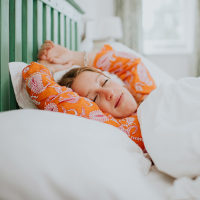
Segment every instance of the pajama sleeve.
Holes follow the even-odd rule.
[[[84,117],[90,119],[94,118],[98,115],[101,122],[105,118],[109,121],[96,104],[87,98],[81,97],[76,93],[71,90],[73,89],[58,85],[54,80],[49,70],[44,66],[34,62],[30,65],[23,69],[23,77],[26,83],[26,88],[32,100],[39,109],[66,113]],[[102,117],[103,119],[100,119]]]
[[[116,119],[107,113],[103,113],[99,108],[97,104],[88,99],[84,97],[79,96],[77,93],[73,92],[71,88],[66,88],[68,87],[58,85],[54,80],[51,73],[47,68],[40,64],[33,62],[31,64],[23,69],[22,75],[24,79],[26,84],[26,88],[29,95],[34,103],[39,109],[65,113],[71,114],[79,116],[90,119],[96,120],[104,123],[109,124],[118,128],[124,132],[135,142],[144,150],[144,145],[142,139],[138,121],[136,115],[134,115],[124,119]]]
[[[136,99],[139,102],[143,101],[144,97],[150,93],[150,92],[156,88],[155,82],[154,81],[149,72],[142,62],[141,59],[136,57],[132,54],[124,52],[114,51],[110,45],[105,45],[102,49],[96,56],[93,63],[94,67],[95,67],[104,71],[107,71],[116,75],[122,80],[131,93]]]

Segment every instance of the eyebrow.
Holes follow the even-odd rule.
[[[95,80],[96,83],[98,79],[102,74],[99,73]],[[90,92],[90,90],[89,90],[86,96],[87,98]]]

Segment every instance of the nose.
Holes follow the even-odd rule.
[[[110,88],[100,88],[99,90],[99,94],[105,97],[107,101],[108,100],[109,101],[113,99],[114,93],[112,89]]]

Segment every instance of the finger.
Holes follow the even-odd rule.
[[[52,63],[53,63],[53,62],[52,58],[49,58],[48,56],[48,61]]]
[[[46,48],[41,48],[39,51],[38,55],[45,54],[47,53]]]
[[[42,60],[38,60],[37,62],[43,65],[47,64],[46,63],[46,61]]]
[[[68,61],[65,60],[61,57],[52,57],[51,60],[52,63],[59,64],[64,64]]]
[[[44,54],[43,51],[39,51],[38,55],[38,59],[39,58]]]
[[[54,57],[48,55],[50,54],[48,54],[47,58],[50,63],[57,64],[61,64],[58,62],[59,63],[55,62],[59,59],[58,58],[56,59],[54,59]]]
[[[42,54],[43,55],[38,56],[38,59],[42,60],[46,60],[47,59],[46,55]]]
[[[49,40],[45,40],[45,41],[41,46],[40,50],[42,50],[47,48],[50,49],[48,48],[53,48],[53,43],[50,41]]]
[[[73,65],[73,61],[72,61],[68,62],[68,63],[63,65],[65,69],[71,68]]]
[[[50,40],[45,40],[44,43],[48,43],[52,41]]]
[[[45,40],[45,43],[49,44],[50,46],[54,47],[54,43],[50,40]]]
[[[48,43],[44,45],[43,48],[43,49],[47,49],[47,50],[52,48],[52,45]]]
[[[43,50],[39,52],[38,57],[38,58],[42,60],[46,60],[47,58],[46,54],[47,56],[47,51],[45,50]]]
[[[57,52],[53,49],[55,48],[51,48],[50,50],[49,48],[47,55],[48,59],[51,59],[57,56]]]
[[[52,61],[50,62],[54,63],[59,64],[65,64],[61,58],[53,58],[51,59]]]

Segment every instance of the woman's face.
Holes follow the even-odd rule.
[[[129,116],[134,113],[137,109],[137,104],[135,100],[129,91],[118,83],[112,80],[101,74],[94,72],[89,71],[85,71],[78,75],[75,79],[72,85],[72,89],[81,96],[86,97],[95,102],[99,107],[102,111],[110,114],[114,117],[119,118],[124,118]]]

